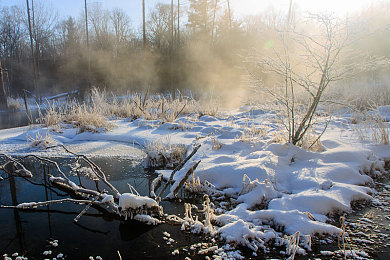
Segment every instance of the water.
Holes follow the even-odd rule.
[[[18,127],[25,126],[29,124],[29,120],[27,115],[25,111],[23,110],[24,111],[18,110],[20,111],[0,111],[0,129],[4,129]],[[33,110],[31,110],[31,117],[33,121],[34,122],[37,118],[39,113],[37,109]]]
[[[100,256],[104,259],[119,259],[116,251],[119,251],[123,259],[165,258],[172,257],[171,252],[177,248],[183,248],[200,241],[199,237],[180,231],[180,226],[161,224],[157,226],[149,226],[136,221],[123,221],[112,215],[106,214],[91,207],[76,225],[72,220],[84,209],[85,205],[76,205],[72,203],[62,203],[38,208],[38,210],[28,210],[0,209],[0,253],[10,255],[15,252],[27,256],[31,259],[41,259],[45,257],[42,253],[46,250],[53,250],[52,258],[61,252],[69,259],[86,259],[90,256]],[[33,168],[32,172],[34,176],[31,180],[33,184],[19,177],[6,179],[0,182],[0,205],[13,205],[24,202],[41,201],[64,198],[64,193],[56,189],[51,191],[40,185],[43,180],[43,169],[36,161],[27,165],[29,169]],[[94,160],[109,177],[110,182],[122,193],[129,191],[127,183],[133,185],[141,195],[147,195],[149,191],[149,184],[154,176],[145,173],[140,165],[128,160],[100,158]],[[182,203],[170,202],[163,202],[164,212],[170,214],[177,214],[183,216],[184,210]],[[64,171],[68,172],[70,160],[57,159]],[[175,241],[172,245],[168,245],[163,235],[164,231],[168,232]],[[94,188],[96,183],[82,178],[83,185]],[[47,242],[54,239],[59,240],[59,246],[55,248]],[[77,177],[71,177],[72,180],[78,183]],[[104,188],[100,183],[99,188]],[[182,254],[179,258],[185,258]],[[7,174],[2,174],[4,178]]]

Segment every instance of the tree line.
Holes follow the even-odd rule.
[[[170,4],[157,3],[149,12],[145,20],[143,28],[136,28],[125,10],[117,8],[111,10],[103,9],[99,3],[88,4],[77,17],[60,18],[45,5],[45,1],[27,0],[25,6],[0,7],[0,54],[3,89],[2,94],[13,96],[20,95],[27,91],[37,96],[78,89],[85,94],[91,86],[119,92],[143,90],[160,91],[179,89],[192,89],[195,93],[212,89],[216,91],[230,91],[243,84],[243,73],[245,65],[244,50],[258,48],[264,55],[278,45],[277,34],[286,29],[286,23],[293,27],[304,14],[299,13],[299,8],[290,8],[288,14],[271,9],[260,11],[259,15],[240,18],[235,17],[228,0],[200,0],[174,1]],[[348,20],[355,33],[363,34],[362,24],[372,32],[389,22],[389,3],[382,2],[370,10],[363,11]],[[354,46],[365,51],[374,51],[388,57],[389,53],[385,43],[389,41],[389,31],[384,30],[360,41]],[[383,39],[375,48],[369,44],[376,40]],[[381,12],[382,16],[376,16],[371,13]]]

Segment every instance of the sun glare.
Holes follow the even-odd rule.
[[[361,9],[370,4],[373,0],[329,0],[325,1],[313,0],[292,0],[292,4],[300,10],[304,12],[331,12],[337,15],[343,16],[349,13],[355,12]],[[266,10],[267,8],[271,7],[281,11],[287,11],[289,8],[290,0],[231,0],[234,12],[239,16],[249,15],[254,15]]]

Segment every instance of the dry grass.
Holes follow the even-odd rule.
[[[255,143],[259,141],[265,139],[263,138],[267,136],[267,132],[265,128],[263,127],[258,127],[254,124],[249,125],[251,126],[248,125],[244,128],[242,133],[241,136],[237,136],[236,139],[236,140],[240,140],[242,142]]]
[[[212,146],[212,150],[215,151],[216,151],[222,148],[223,145],[222,144],[218,139],[217,137],[213,137],[211,138]]]
[[[45,113],[40,113],[40,117],[38,121],[46,126],[54,126],[63,123],[69,123],[78,127],[81,132],[86,131],[96,132],[101,130],[106,131],[111,129],[112,125],[107,120],[107,118],[129,118],[133,120],[140,118],[147,120],[160,120],[161,123],[168,122],[173,122],[180,116],[186,114],[195,114],[199,117],[206,114],[212,116],[216,115],[218,108],[215,102],[211,99],[206,102],[199,102],[191,98],[181,96],[174,98],[171,96],[142,94],[140,93],[128,94],[127,96],[119,98],[104,91],[93,89],[91,96],[91,102],[82,104],[75,102],[70,102],[64,105],[55,104],[55,103],[49,105]]]
[[[56,141],[52,138],[50,134],[48,133],[47,132],[45,136],[43,136],[39,133],[37,133],[35,137],[30,137],[32,136],[27,135],[27,141],[29,144],[30,142],[33,147],[37,147],[43,149],[52,146],[56,144]]]
[[[82,105],[75,102],[71,102],[63,106],[57,105],[54,103],[49,105],[44,114],[40,110],[40,116],[38,122],[47,126],[57,126],[61,123],[71,124],[79,128],[79,132],[86,132],[84,131],[93,132],[106,131],[111,129],[113,125],[107,121],[106,117],[102,115],[96,107],[83,104]]]
[[[202,100],[194,105],[199,116],[200,117],[206,115],[212,116],[216,116],[218,112],[219,108],[217,101],[214,99],[211,98],[207,100]]]
[[[113,124],[109,123],[104,115],[101,114],[93,108],[92,109],[84,104],[85,105],[77,105],[73,106],[69,109],[64,117],[64,122],[72,124],[79,128],[79,132],[94,132],[107,131],[113,128]]]
[[[358,119],[356,120],[357,124],[355,125],[354,129],[358,136],[360,140],[368,141],[377,144],[389,144],[390,140],[390,126],[388,122],[387,123],[376,108],[375,110],[369,111],[372,113],[365,113],[357,117]]]
[[[49,104],[47,109],[46,110],[43,114],[39,108],[39,115],[38,122],[45,125],[46,126],[53,126],[57,125],[61,122],[62,122],[63,115],[62,108],[61,106],[56,106],[54,102],[53,104]]]
[[[146,167],[153,168],[170,167],[170,168],[174,167],[182,161],[187,153],[187,149],[184,145],[172,144],[169,138],[165,140],[161,139],[154,141],[149,141],[145,146],[145,150],[147,154]]]
[[[320,140],[320,136],[314,133],[313,129],[310,127],[308,130],[306,135],[301,140],[298,144],[298,146],[310,151],[315,152],[321,152],[325,150]]]

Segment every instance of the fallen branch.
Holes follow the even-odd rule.
[[[157,198],[161,198],[161,197],[163,193],[170,184],[172,183],[173,179],[174,176],[176,172],[182,169],[184,165],[188,162],[188,160],[192,158],[201,146],[200,144],[198,145],[197,145],[191,153],[191,154],[186,157],[172,172],[169,179],[167,183],[160,192]]]
[[[155,198],[156,198],[156,194],[155,193],[159,187],[160,187],[163,180],[163,174],[161,174],[153,180],[151,184],[150,191],[150,197]]]
[[[17,160],[11,157],[6,154],[2,153],[0,153],[0,155],[1,155],[7,158],[10,161],[8,161],[4,164],[0,166],[0,169],[5,170],[6,170],[8,166],[12,163],[16,166],[19,166],[20,168],[21,169],[16,169],[15,172],[16,173],[20,176],[23,177],[27,177],[31,178],[32,176],[31,172],[25,168],[23,164],[22,164]]]
[[[107,180],[106,176],[102,170],[92,161],[87,157],[88,156],[78,154],[71,151],[66,147],[63,145],[57,145],[55,146],[51,146],[46,148],[46,149],[50,149],[60,147],[62,148],[67,152],[75,156],[77,161],[81,158],[87,163],[100,181],[101,181],[109,187],[115,194],[116,198],[119,198],[120,194],[118,190],[110,183]]]
[[[0,206],[2,208],[7,208],[28,209],[35,208],[57,203],[70,202],[78,204],[87,204],[87,207],[74,219],[75,223],[92,205],[99,206],[108,206],[114,214],[127,218],[134,219],[150,224],[157,224],[161,221],[152,217],[153,216],[163,217],[163,210],[154,199],[139,195],[137,191],[129,184],[131,194],[127,193],[121,194],[108,182],[104,173],[99,167],[85,156],[76,154],[70,151],[65,147],[61,145],[66,151],[76,156],[77,160],[81,158],[85,160],[91,167],[99,180],[103,182],[114,191],[115,195],[119,200],[119,204],[115,203],[114,196],[105,193],[79,186],[68,178],[55,161],[34,155],[29,155],[16,159],[4,154],[8,160],[5,164],[1,166],[9,175],[19,176],[25,178],[28,176],[32,177],[32,173],[24,167],[21,161],[27,158],[33,158],[44,163],[53,165],[58,172],[60,176],[55,176],[48,174],[49,179],[48,184],[52,185],[61,190],[67,191],[69,194],[73,194],[82,199],[77,199],[69,198],[39,202],[32,202],[22,203],[16,206]]]
[[[199,160],[198,162],[194,162],[194,163],[190,168],[180,180],[176,180],[175,184],[172,186],[170,194],[169,193],[166,197],[166,199],[171,199],[176,197],[178,192],[187,180],[188,178],[195,170],[200,163],[201,161]]]
[[[78,204],[88,204],[92,202],[90,200],[78,200],[69,198],[65,198],[65,199],[54,200],[39,202],[35,202],[21,203],[15,206],[1,205],[0,204],[0,208],[8,208],[23,209],[27,209],[41,207],[53,204],[68,202],[70,202]],[[101,205],[104,203],[98,202],[97,201],[92,203],[97,205]]]

